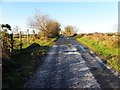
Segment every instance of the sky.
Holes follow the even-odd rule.
[[[51,18],[56,20],[60,23],[62,28],[68,25],[70,25],[74,26],[78,28],[78,33],[85,33],[100,32],[104,32],[102,33],[109,32],[115,32],[117,31],[118,17],[118,2],[1,2],[0,5],[0,23],[6,24],[7,23],[11,25],[13,27],[17,26],[16,25],[20,27],[22,31],[26,31],[28,27],[27,25],[28,19],[29,18],[35,15],[36,10],[40,10],[43,14],[48,14]]]

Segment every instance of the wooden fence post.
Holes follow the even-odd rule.
[[[35,34],[35,30],[33,28],[33,39],[35,42],[36,35]]]
[[[13,33],[11,33],[10,36],[10,52],[13,52],[13,44],[14,40],[13,39]]]
[[[20,50],[22,50],[22,35],[21,30],[19,35],[20,43]]]
[[[29,29],[27,29],[27,43],[29,46]]]

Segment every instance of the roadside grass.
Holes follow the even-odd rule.
[[[99,56],[107,61],[107,64],[111,66],[120,73],[120,61],[119,60],[120,56],[120,52],[118,52],[120,49],[119,47],[118,49],[118,43],[114,43],[115,45],[115,46],[110,44],[111,42],[110,40],[108,43],[108,40],[98,40],[96,41],[88,38],[84,36],[80,37],[76,37],[77,40],[81,43],[85,45],[95,52],[98,56],[99,54]]]
[[[23,49],[28,47],[29,46],[34,43],[38,43],[40,46],[49,46],[53,44],[53,43],[57,38],[58,37],[52,38],[48,38],[38,39],[40,38],[33,39],[31,36],[31,39],[30,37],[28,41],[26,38],[22,38],[22,47]],[[15,42],[14,49],[19,49],[20,46],[19,45],[20,43],[19,38],[14,38]]]
[[[11,59],[9,59],[13,62],[7,67],[7,65],[5,66],[3,66],[3,88],[23,88],[23,86],[27,80],[31,77],[38,67],[39,66],[44,62],[44,59],[47,54],[47,53],[52,45],[53,45],[56,39],[57,38],[49,38],[46,40],[41,40],[37,39],[33,41],[30,38],[29,43],[28,45],[26,42],[24,37],[23,39],[23,50],[21,51],[20,52],[19,47],[16,47],[14,48],[16,53],[15,53],[11,55]],[[17,39],[14,40],[19,44],[19,40]],[[34,46],[32,46],[33,44],[34,42]]]

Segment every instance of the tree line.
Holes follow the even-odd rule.
[[[36,15],[35,13],[33,17],[32,15],[32,17],[28,19],[28,23],[27,23],[30,28],[33,28],[33,33],[35,36],[35,32],[34,29],[39,30],[39,33],[36,35],[39,37],[47,37],[47,38],[51,37],[55,37],[60,35],[60,32],[62,32],[61,34],[68,36],[72,36],[76,34],[75,27],[71,26],[73,25],[66,25],[68,26],[64,27],[64,30],[61,30],[61,24],[57,21],[51,18],[47,15],[46,14],[36,13]],[[3,29],[5,27],[11,31],[14,31],[10,28],[12,27],[8,24],[1,24],[0,27],[3,27],[0,29]],[[4,31],[0,30],[1,34],[3,33],[7,33],[7,32],[6,28]],[[16,26],[15,28],[16,32],[18,32],[19,26]],[[0,37],[1,40],[2,36],[2,34]]]
[[[52,37],[59,36],[61,31],[61,25],[58,21],[51,19],[48,15],[40,14],[42,13],[38,13],[36,14],[31,18],[28,20],[28,26],[36,29],[40,31],[39,32],[38,34],[41,36],[39,37]],[[68,36],[72,36],[76,34],[75,27],[74,27],[71,25],[67,25],[62,32],[62,34]]]

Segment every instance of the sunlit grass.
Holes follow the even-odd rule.
[[[22,47],[23,49],[29,46],[34,43],[37,43],[41,46],[51,46],[56,39],[57,38],[49,38],[41,39],[37,39],[37,38],[33,40],[32,38],[29,38],[29,40],[26,38],[22,38]],[[14,49],[19,49],[20,47],[20,42],[19,38],[14,38],[15,42]]]
[[[120,63],[119,58],[118,60],[119,55],[118,51],[120,50],[117,46],[118,43],[114,43],[115,45],[111,45],[111,43],[110,45],[111,41],[108,42],[107,40],[101,40],[103,41],[100,40],[96,41],[83,36],[83,37],[76,38],[76,39],[85,45],[88,46],[88,47],[99,55],[105,58],[110,66],[111,66],[116,70],[119,72],[120,72],[120,66],[119,61]],[[116,47],[114,46],[116,45]]]

